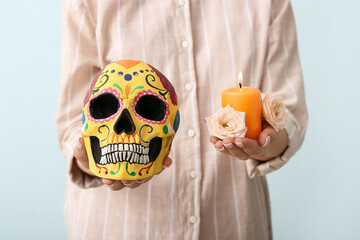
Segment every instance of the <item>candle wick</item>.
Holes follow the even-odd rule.
[[[242,84],[240,83],[239,82],[239,87],[242,88]]]

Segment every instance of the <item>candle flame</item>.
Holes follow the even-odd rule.
[[[240,71],[238,77],[238,82],[239,84],[243,84],[243,75],[242,71]]]
[[[240,87],[242,86],[243,82],[243,75],[242,71],[240,71],[238,77],[238,83]]]

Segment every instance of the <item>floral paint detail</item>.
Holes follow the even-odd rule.
[[[102,169],[105,169],[105,175],[109,174],[108,173],[108,169],[106,167],[98,166],[95,162],[95,166],[99,169],[99,174],[100,174]]]
[[[117,174],[118,173],[120,169],[121,164],[119,161],[119,166],[117,171],[115,173],[114,171],[110,171],[110,174],[113,175]]]
[[[149,143],[149,141],[146,141],[142,138],[142,134],[141,134],[144,127],[150,128],[151,129],[147,132],[148,134],[152,132],[153,131],[153,127],[149,125],[146,124],[142,126],[139,131],[139,136],[142,142],[143,141],[145,143]]]
[[[123,103],[119,93],[114,89],[110,88],[106,88],[108,89],[105,89],[100,92],[91,99],[92,100],[98,97],[103,94],[110,93],[114,95],[119,101],[120,105],[118,111],[112,115],[104,119],[95,119],[91,116],[90,111],[90,104],[88,104],[87,111],[87,118],[91,121],[92,121],[96,123],[102,123],[107,122],[113,119],[120,113],[123,106]]]
[[[145,167],[141,169],[140,170],[138,173],[140,177],[141,176],[144,174],[140,173],[145,169],[147,169],[146,174],[149,174],[149,171],[152,166],[153,166],[154,162],[152,162],[151,165],[147,166],[149,167]]]
[[[143,86],[138,86],[136,87],[131,91],[130,96],[135,90],[139,89],[143,89],[145,87]]]
[[[109,127],[105,125],[103,125],[99,127],[98,130],[98,131],[100,134],[104,132],[100,131],[102,130],[100,129],[104,127],[107,128],[108,132],[107,133],[106,139],[105,137],[103,140],[100,141],[102,142],[106,140],[108,138],[110,131]]]
[[[118,135],[114,132],[113,131],[107,139],[107,144],[112,144],[121,142],[124,143],[126,138],[128,142],[132,141],[139,144],[141,143],[137,140],[137,136],[139,136],[140,137],[138,133],[136,131],[134,134],[130,135]]]
[[[121,92],[121,94],[123,94],[123,90],[121,88],[118,84],[113,84],[113,86],[117,87]]]
[[[137,174],[135,172],[131,172],[131,174],[128,170],[128,164],[130,163],[126,162],[126,171],[130,176],[134,176]]]
[[[168,79],[158,70],[154,67],[149,64],[148,64],[151,68],[156,74],[160,79],[161,82],[164,88],[169,92],[171,101],[176,107],[178,105],[177,96],[174,88]]]
[[[102,70],[98,72],[98,73],[92,81],[90,85],[90,87],[87,92],[83,102],[83,106],[87,105],[86,104],[89,100],[91,96],[92,91],[97,81],[101,74],[104,69],[104,67]]]
[[[169,104],[165,101],[164,101],[162,97],[156,93],[155,93],[150,90],[146,91],[143,91],[138,94],[135,98],[132,106],[134,114],[141,120],[148,123],[157,124],[164,124],[166,121],[170,113],[169,110]],[[139,100],[142,96],[146,96],[147,95],[152,95],[157,97],[163,101],[166,106],[166,111],[164,119],[160,121],[149,120],[149,119],[144,118],[138,114],[135,110],[136,105]]]

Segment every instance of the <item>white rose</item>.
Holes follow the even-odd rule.
[[[282,98],[281,96],[274,96],[269,92],[267,92],[262,102],[262,113],[265,120],[278,132],[278,131],[283,129],[285,125],[286,119],[286,113],[287,109],[283,103]]]
[[[228,137],[234,137],[232,138],[240,137],[244,137],[247,131],[247,128],[245,124],[245,112],[240,112],[235,110],[229,105],[221,109],[209,117],[205,118],[210,135],[218,137],[220,139],[224,139]]]

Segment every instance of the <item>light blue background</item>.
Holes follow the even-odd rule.
[[[15,1],[0,0],[0,158],[1,164],[0,177],[0,239],[67,239],[63,210],[63,205],[66,169],[65,161],[57,145],[55,133],[55,119],[60,82],[61,13],[61,1],[37,0],[30,0]],[[28,172],[27,169],[32,169],[32,173]]]
[[[359,77],[360,30],[358,26],[360,22],[360,2],[355,0],[315,0],[292,0],[296,18],[300,52],[304,73],[307,100],[310,117],[308,131],[303,147],[289,163],[279,171],[268,175],[271,197],[274,238],[282,240],[360,239],[360,187],[360,158],[357,152],[359,148],[360,110],[358,101],[360,84]],[[0,201],[0,239],[66,239],[66,231],[63,216],[63,204],[64,182],[66,171],[65,161],[57,146],[55,132],[55,119],[60,78],[61,2],[41,0],[25,1],[10,1],[0,0],[0,158],[1,162]],[[28,173],[29,167],[34,172]]]
[[[297,0],[292,2],[297,24],[299,47],[304,74],[307,101],[310,117],[309,126],[303,147],[289,163],[279,171],[268,176],[271,197],[274,234],[275,239],[290,239],[295,240],[314,239],[360,239],[360,176],[359,172],[360,164],[359,146],[360,142],[360,107],[359,103],[360,87],[360,28],[356,26],[360,23],[360,2],[355,0],[318,0],[312,1]]]

